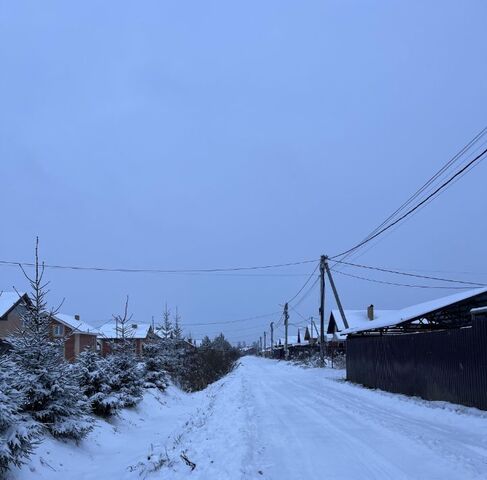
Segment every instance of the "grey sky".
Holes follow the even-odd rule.
[[[360,240],[487,123],[485,111],[487,97],[485,24],[487,5],[484,1],[379,2],[301,1],[233,2],[48,2],[0,1],[0,164],[2,220],[0,260],[31,261],[35,235],[40,235],[42,257],[49,263],[137,268],[195,268],[276,263],[313,258],[343,250]],[[121,309],[124,295],[131,294],[131,308],[139,322],[160,317],[164,302],[180,308],[186,330],[197,336],[218,333],[219,327],[190,327],[194,323],[230,320],[271,312],[297,291],[305,277],[176,276],[50,271],[52,303],[66,296],[63,309],[97,325]],[[359,258],[364,263],[429,271],[473,272],[464,277],[487,280],[485,197],[486,164],[482,164],[438,199]],[[400,307],[449,292],[381,286],[336,276],[345,307],[358,309],[372,302],[382,308]],[[254,340],[271,318],[228,325],[222,330],[233,340]],[[0,289],[25,288],[25,283],[15,267],[0,267]],[[318,300],[315,292],[298,308],[304,316],[316,314]],[[285,273],[309,273],[309,265],[281,271]]]

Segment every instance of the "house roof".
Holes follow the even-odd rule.
[[[487,288],[480,288],[478,289],[464,291],[429,301],[407,307],[400,310],[380,311],[376,311],[374,320],[371,321],[367,319],[366,310],[361,311],[362,315],[351,315],[349,321],[348,311],[345,311],[345,315],[349,324],[349,328],[341,331],[342,334],[346,334],[355,333],[368,330],[393,326],[411,320],[418,319],[426,315],[487,292]],[[337,311],[338,318],[334,314],[335,322],[342,321]],[[361,319],[357,323],[354,318]]]
[[[393,313],[398,312],[395,310],[374,310],[374,320],[372,321],[368,319],[367,313],[367,309],[363,310],[344,310],[349,329],[359,327],[364,327],[371,328],[371,325],[375,325],[377,321],[387,317]],[[344,324],[340,313],[338,309],[333,309],[331,312],[329,322],[331,322],[333,317],[338,331],[341,332],[347,330]],[[328,328],[328,333],[333,333]]]
[[[16,292],[0,292],[0,317],[2,317],[18,304],[26,294],[23,292],[18,293]]]
[[[147,323],[142,323],[130,322],[128,326],[129,328],[129,338],[140,339],[145,339],[147,336],[151,328],[151,324]],[[115,321],[112,321],[98,328],[100,335],[106,338],[111,339],[115,339],[120,337],[120,332],[117,332],[117,325]]]
[[[61,313],[57,313],[52,317],[56,320],[72,329],[76,332],[87,334],[95,335],[99,335],[99,330],[92,326],[87,323],[80,320],[76,319],[74,315],[65,314]]]

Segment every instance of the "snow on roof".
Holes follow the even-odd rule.
[[[62,323],[71,328],[75,331],[82,333],[94,334],[99,335],[99,330],[83,321],[76,319],[74,315],[70,315],[61,313],[57,313],[52,317],[61,323]]]
[[[359,327],[370,328],[372,324],[372,321],[368,319],[367,313],[367,309],[363,310],[344,310],[349,329]],[[338,309],[334,309],[331,311],[330,320],[332,314],[339,332],[346,330],[342,317]],[[395,310],[374,310],[374,325],[379,320],[384,318],[398,311]]]
[[[129,337],[136,339],[145,339],[147,336],[151,327],[151,324],[145,323],[130,322],[128,326],[129,332]],[[117,332],[117,325],[115,321],[112,321],[98,328],[100,335],[106,338],[113,339],[120,337],[120,332]]]
[[[361,311],[365,317],[365,322],[364,320],[354,325],[349,319],[347,312],[345,310],[345,315],[349,324],[349,328],[342,331],[342,334],[354,333],[367,330],[397,325],[406,321],[414,319],[435,311],[441,309],[483,293],[487,293],[487,288],[476,289],[465,291],[407,307],[401,310],[389,311],[381,315],[376,311],[377,316],[371,321],[367,319],[366,310]],[[334,315],[335,321],[339,319]],[[350,318],[354,319],[353,314]],[[338,311],[337,316],[340,317]]]
[[[25,294],[26,293],[20,292],[21,293],[13,292],[0,292],[0,318],[4,315],[13,307],[18,303]]]

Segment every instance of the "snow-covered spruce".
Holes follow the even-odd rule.
[[[161,343],[156,342],[144,345],[144,388],[157,388],[163,392],[168,387],[168,378],[164,368],[164,360],[161,351]]]
[[[113,353],[106,357],[108,363],[110,376],[109,379],[109,384],[119,403],[119,407],[121,408],[134,406],[141,401],[143,394],[143,386],[144,382],[142,376],[137,360],[130,344],[125,342],[111,344],[111,348]]]
[[[32,453],[39,430],[36,424],[26,415],[21,413],[23,397],[23,393],[15,388],[14,384],[14,380],[17,376],[16,366],[6,357],[0,357],[0,477],[12,466],[20,466],[29,456]]]
[[[29,301],[25,301],[22,316],[22,327],[8,339],[11,346],[10,357],[18,372],[13,386],[23,393],[22,411],[30,415],[36,421],[44,425],[54,437],[72,438],[78,440],[84,437],[92,429],[92,420],[89,416],[89,405],[74,376],[70,365],[64,360],[63,351],[64,339],[52,339],[50,330],[53,312],[48,313],[46,302],[46,286],[43,282],[44,268],[39,266],[36,246],[35,277],[31,278],[26,275],[32,290],[29,296]]]
[[[111,384],[112,374],[110,362],[92,350],[86,350],[80,354],[74,367],[74,371],[77,377],[78,382],[84,394],[87,398],[92,412],[97,415],[106,417],[114,414],[122,405],[119,395],[113,391]]]

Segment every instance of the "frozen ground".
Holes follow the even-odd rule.
[[[216,480],[265,478],[279,480],[322,479],[487,479],[487,413],[443,403],[433,403],[365,389],[344,382],[340,371],[299,368],[282,362],[246,357],[238,369],[203,392],[191,395],[184,394],[173,388],[164,396],[151,391],[136,410],[126,411],[112,425],[99,420],[95,430],[79,447],[50,440],[44,441],[30,463],[12,476],[17,480],[50,479],[128,479],[143,478]],[[180,455],[196,465],[193,471]]]

